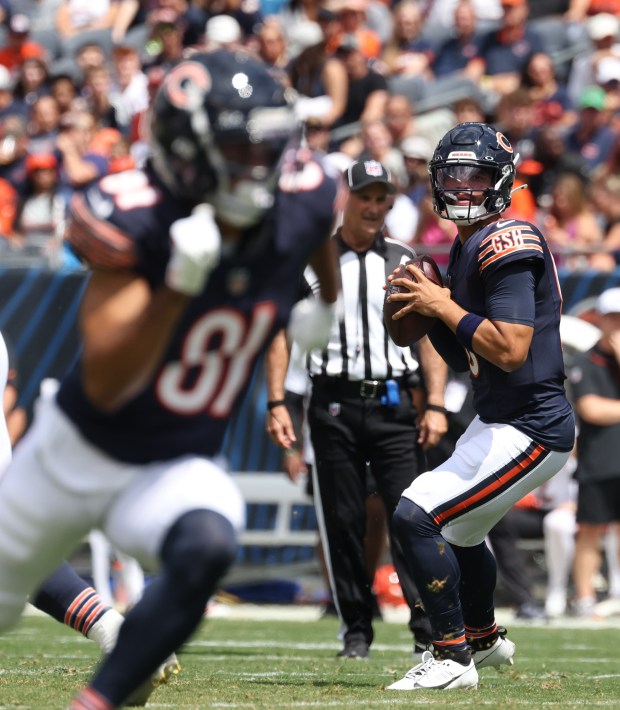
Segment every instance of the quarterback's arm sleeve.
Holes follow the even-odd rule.
[[[457,341],[454,333],[441,321],[437,321],[428,334],[430,340],[435,349],[451,369],[456,372],[466,372],[469,368],[469,362],[465,350]]]

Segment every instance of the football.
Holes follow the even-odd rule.
[[[390,294],[404,292],[401,287],[390,285],[386,291],[383,310],[385,326],[391,339],[400,347],[407,347],[421,339],[435,323],[437,319],[413,312],[398,320],[393,320],[392,316],[403,307],[404,302],[387,302],[387,298]],[[394,278],[407,278],[415,280],[414,276],[406,269],[407,264],[412,264],[421,270],[427,278],[436,284],[443,287],[443,279],[438,266],[432,257],[425,255],[411,259],[400,266],[398,272],[394,274]]]

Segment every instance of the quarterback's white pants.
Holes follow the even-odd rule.
[[[522,432],[507,424],[485,424],[476,416],[458,441],[452,456],[437,468],[421,475],[403,492],[403,496],[411,500],[435,518],[442,530],[442,536],[450,543],[465,547],[477,545],[484,540],[488,532],[516,502],[557,473],[567,461],[570,453],[544,451]]]
[[[198,509],[212,510],[226,517],[237,530],[245,523],[245,506],[237,487],[230,477],[210,460],[195,456],[144,465],[125,464],[112,459],[88,443],[52,400],[39,400],[34,425],[16,448],[14,460],[0,481],[0,631],[17,622],[26,599],[93,528],[99,528],[115,547],[138,560],[145,569],[156,570],[160,548],[168,530],[186,512]]]

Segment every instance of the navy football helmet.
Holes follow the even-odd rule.
[[[459,224],[473,224],[491,215],[500,213],[510,206],[515,174],[515,165],[518,158],[506,137],[486,123],[463,123],[452,129],[439,141],[429,165],[429,169],[434,210],[440,216]]]
[[[159,176],[178,198],[195,203],[206,201],[212,204],[218,217],[232,226],[246,228],[256,223],[273,202],[280,160],[289,141],[298,129],[293,109],[292,96],[269,72],[265,65],[244,51],[221,51],[197,53],[175,65],[167,74],[153,102],[151,122],[152,165]]]

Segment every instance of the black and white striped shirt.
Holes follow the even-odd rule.
[[[400,264],[415,256],[413,250],[403,243],[378,233],[374,243],[366,252],[359,253],[351,249],[337,232],[333,238],[338,241],[343,303],[343,315],[338,323],[334,323],[327,348],[323,350],[313,350],[308,355],[308,372],[312,375],[323,375],[343,378],[357,381],[367,379],[381,380],[402,377],[417,370],[418,364],[409,348],[399,348],[389,337],[383,322],[384,285],[389,274]],[[303,274],[314,294],[318,292],[318,279],[309,266]]]

